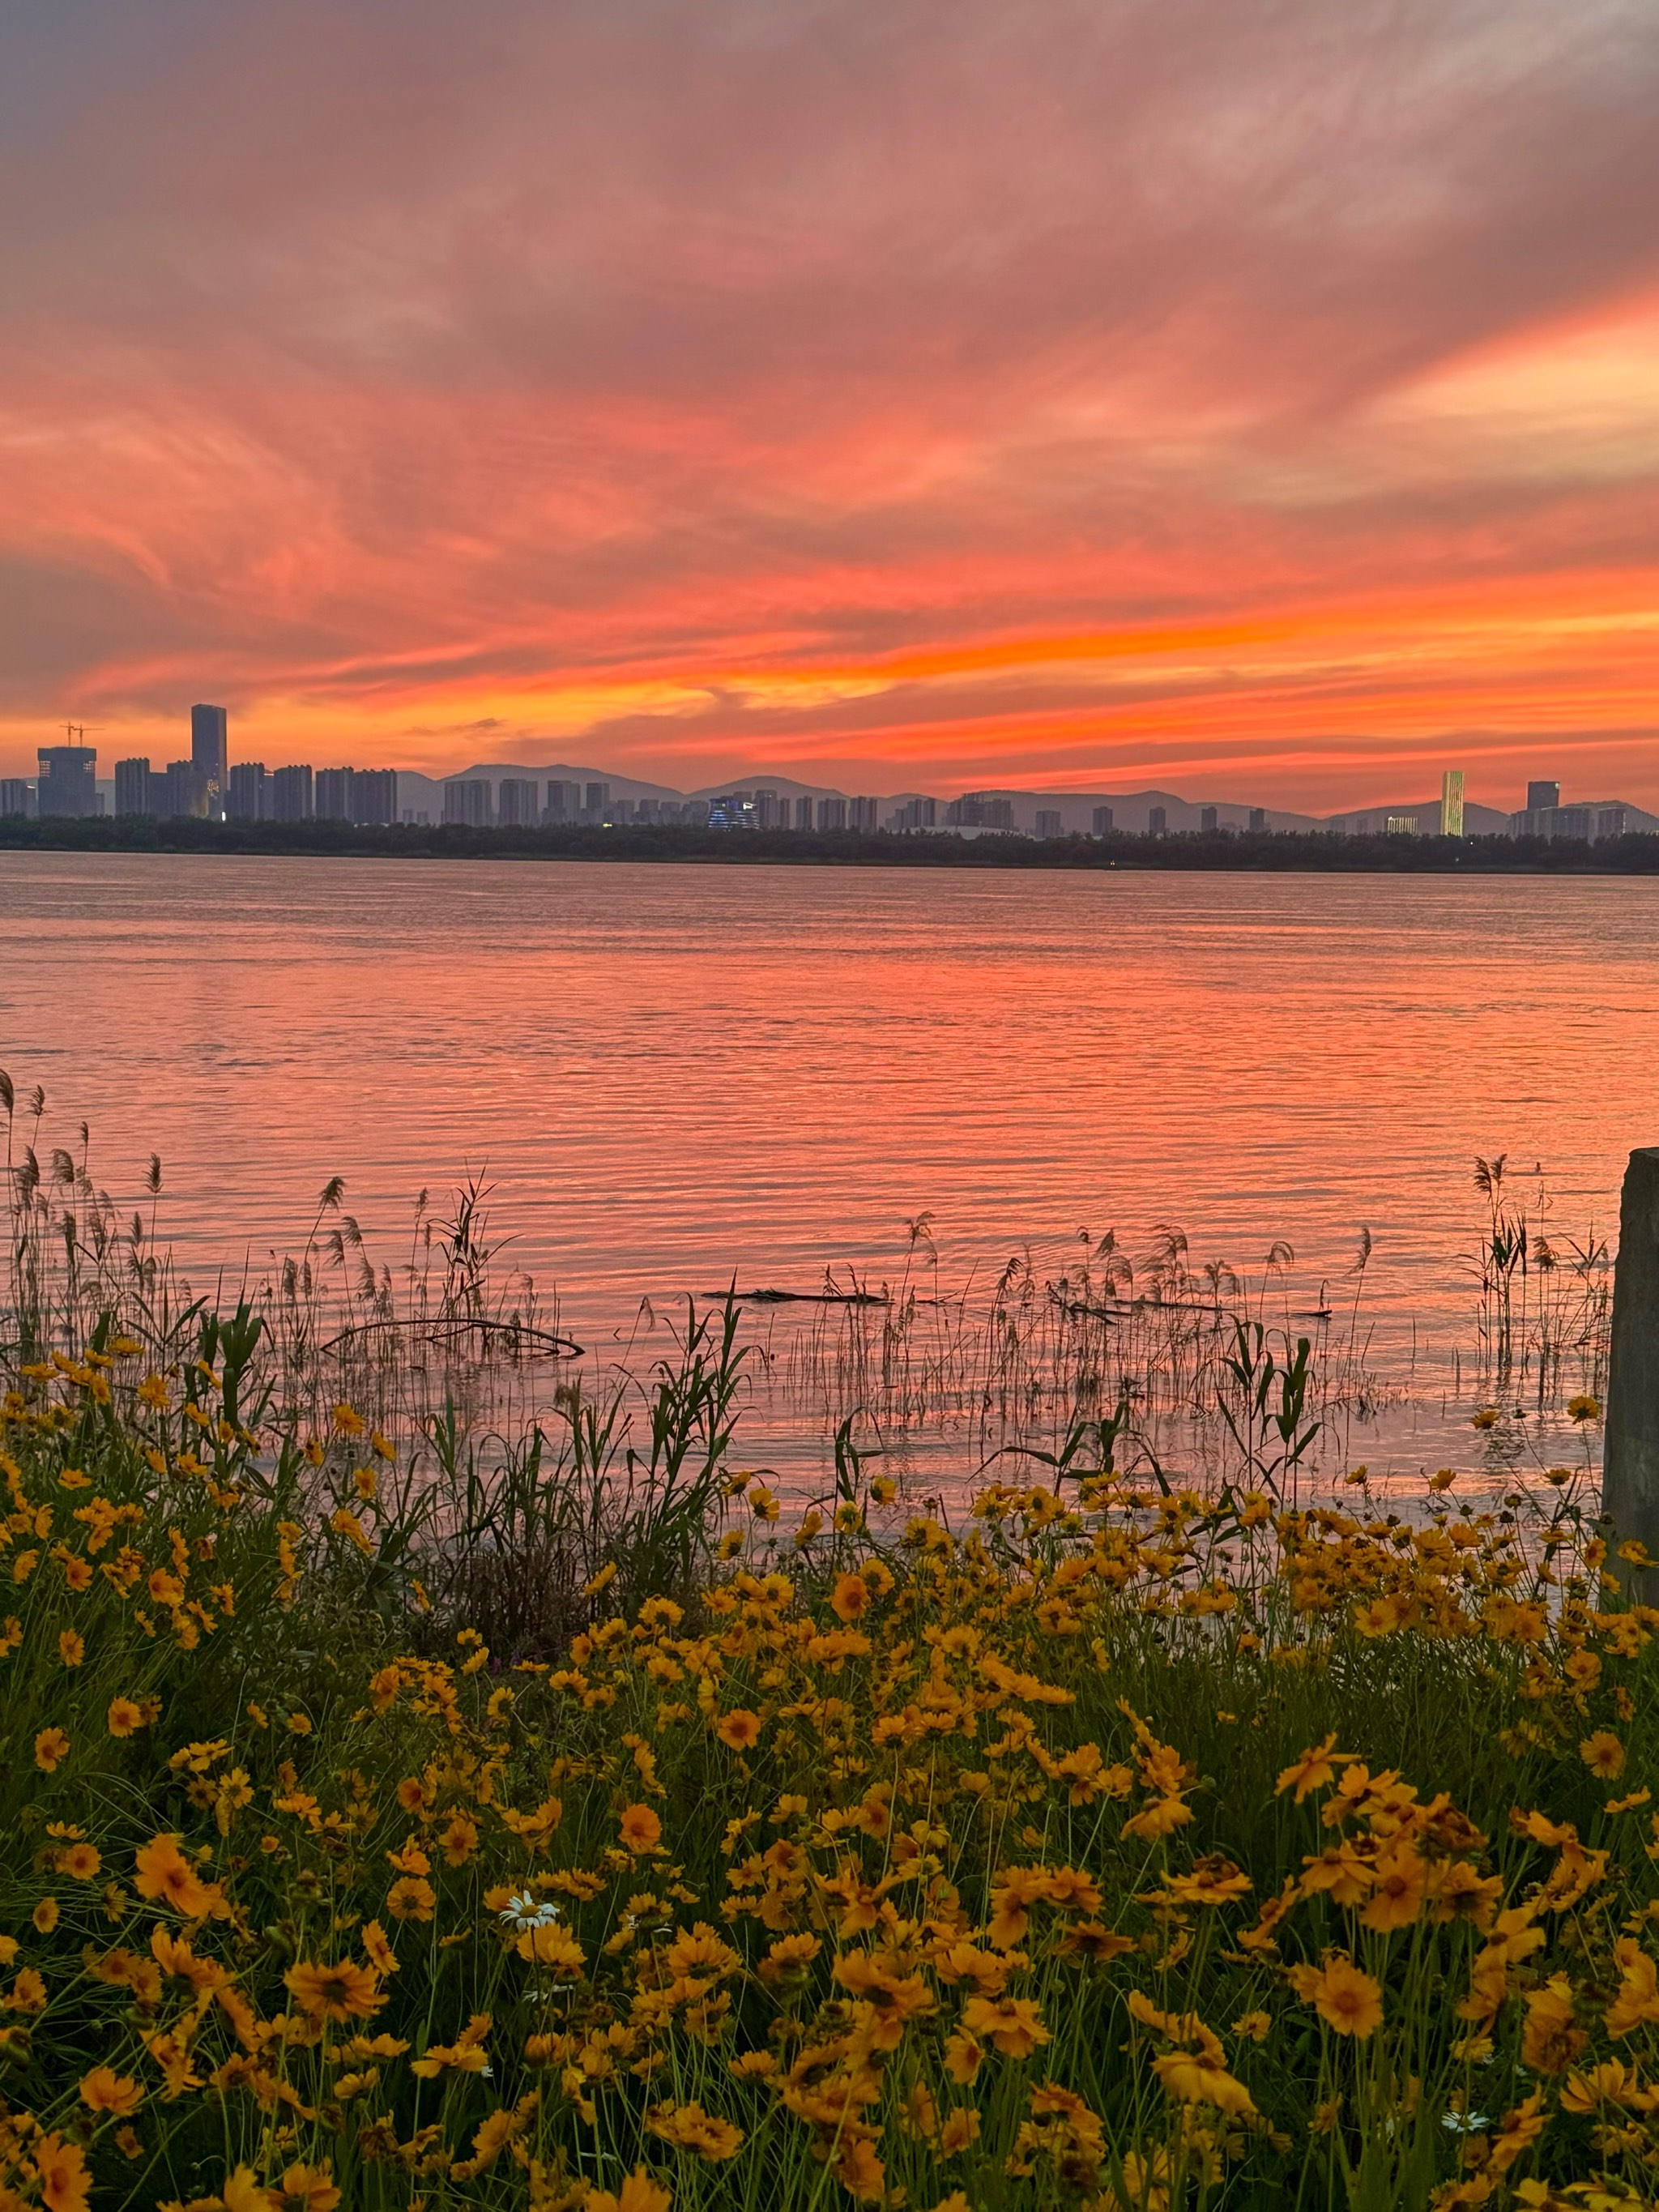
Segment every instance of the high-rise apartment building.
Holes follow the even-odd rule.
[[[780,827],[780,800],[775,789],[757,788],[753,795],[754,805],[754,825],[757,830],[769,830]]]
[[[445,824],[488,829],[491,823],[491,787],[488,779],[459,779],[444,782],[443,818]]]
[[[581,787],[577,782],[568,781],[550,780],[547,785],[544,820],[550,825],[573,823],[579,818],[581,806]]]
[[[794,828],[797,832],[809,831],[813,828],[814,816],[814,802],[810,795],[803,794],[797,797],[794,808]]]
[[[1200,807],[1200,833],[1215,833],[1218,827],[1218,809],[1213,805]]]
[[[1061,812],[1056,809],[1037,809],[1035,819],[1035,836],[1041,840],[1057,838],[1061,835]]]
[[[848,804],[848,823],[853,830],[867,833],[875,833],[880,827],[880,801],[873,796],[860,796],[853,798]]]
[[[0,778],[0,817],[30,818],[34,815],[34,787],[23,778]]]
[[[116,762],[114,772],[114,811],[117,816],[153,817],[155,808],[149,760],[147,757],[137,757]]]
[[[204,811],[213,818],[223,818],[228,798],[228,713],[224,708],[199,703],[191,708],[191,763],[203,779],[207,793]]]
[[[1516,837],[1536,837],[1547,840],[1580,840],[1595,842],[1634,834],[1651,836],[1659,833],[1659,818],[1628,802],[1604,801],[1522,810],[1510,817],[1510,835]]]
[[[842,797],[825,797],[817,803],[817,827],[820,832],[844,830],[848,825],[848,801]]]
[[[396,769],[356,770],[353,788],[354,822],[365,826],[390,826],[398,820]]]
[[[1250,833],[1255,834],[1265,833],[1267,827],[1267,809],[1259,807],[1250,809],[1249,812],[1248,827]]]
[[[589,781],[585,787],[584,812],[589,823],[598,823],[603,820],[611,804],[611,792],[608,782]]]
[[[499,784],[496,795],[497,824],[500,828],[535,826],[539,823],[541,812],[541,795],[539,783],[534,780],[503,778]]]
[[[1534,780],[1528,782],[1525,809],[1528,812],[1558,808],[1560,804],[1560,786],[1559,781]]]
[[[1113,834],[1115,819],[1113,808],[1109,805],[1098,805],[1092,810],[1092,834],[1098,838]]]
[[[297,823],[313,819],[313,771],[309,764],[295,764],[276,769],[270,778],[270,818],[277,823]]]
[[[937,802],[932,798],[913,797],[889,815],[886,827],[891,831],[901,834],[935,828],[937,819]]]
[[[313,818],[351,823],[356,818],[354,808],[355,771],[349,767],[317,769],[313,784]]]
[[[271,794],[264,765],[261,763],[240,763],[230,768],[227,804],[228,819],[242,822],[257,822],[269,819]]]
[[[965,792],[947,807],[946,820],[950,825],[1007,831],[1014,828],[1012,799],[988,792]]]
[[[36,787],[36,813],[40,817],[91,817],[99,812],[96,787],[96,748],[73,745],[38,747],[39,775]]]
[[[208,775],[192,759],[171,762],[158,781],[161,787],[156,811],[168,818],[207,819],[217,806],[217,794]]]
[[[1167,810],[1161,805],[1149,809],[1147,833],[1150,836],[1161,837],[1167,834]]]

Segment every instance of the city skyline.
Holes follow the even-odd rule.
[[[653,826],[800,831],[1013,833],[1042,837],[1329,830],[1339,834],[1603,839],[1659,834],[1659,816],[1623,799],[1564,793],[1559,777],[1528,779],[1522,806],[1503,810],[1468,797],[1462,768],[1443,769],[1437,799],[1371,804],[1322,817],[1239,801],[1195,799],[1156,788],[1130,793],[992,787],[945,796],[910,793],[850,794],[780,776],[752,776],[692,794],[659,783],[600,776],[591,768],[545,764],[526,775],[519,763],[477,763],[439,779],[404,769],[231,760],[228,709],[199,702],[190,708],[191,755],[156,770],[147,756],[116,760],[112,779],[99,779],[84,726],[67,725],[70,744],[39,746],[37,780],[0,778],[0,814],[193,817],[235,823],[332,821],[358,826],[490,829]]]
[[[26,775],[46,727],[82,719],[111,757],[170,757],[173,717],[202,690],[228,705],[249,756],[422,769],[481,750],[702,789],[772,762],[775,772],[843,788],[1226,787],[1322,813],[1431,786],[1449,758],[1480,789],[1549,775],[1656,806],[1659,239],[1654,232],[1659,51],[1643,0],[1450,0],[1431,12],[1370,0],[994,6],[851,1],[798,16],[728,0],[639,12],[487,0],[459,38],[429,0],[283,10],[176,0],[166,31],[109,0],[8,21],[0,179],[16,216],[0,253],[0,775]]]

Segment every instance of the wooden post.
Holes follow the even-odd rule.
[[[1615,1265],[1604,1448],[1603,1512],[1613,1525],[1613,1541],[1637,1537],[1659,1559],[1659,1146],[1632,1151],[1623,1185],[1618,1255]]]

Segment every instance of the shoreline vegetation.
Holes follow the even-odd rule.
[[[666,1356],[604,1382],[575,1364],[527,1426],[512,1422],[515,1366],[546,1352],[489,1267],[494,1246],[476,1194],[430,1220],[392,1311],[331,1183],[304,1249],[228,1313],[186,1293],[149,1218],[119,1218],[68,1152],[39,1153],[14,1111],[0,1348],[0,2205],[43,2212],[166,2205],[207,2212],[1207,2212],[1273,2204],[1352,2212],[1601,2212],[1652,2204],[1659,2155],[1659,1571],[1598,1519],[1593,1395],[1567,1402],[1575,1446],[1478,1497],[1452,1469],[1385,1495],[1357,1468],[1307,1482],[1321,1398],[1310,1339],[1243,1310],[1201,1385],[1218,1395],[1200,1465],[1175,1477],[1147,1447],[1132,1395],[1108,1376],[1057,1441],[965,1456],[958,1498],[907,1494],[842,1422],[821,1496],[793,1498],[741,1445],[747,1346],[737,1300],[686,1311]],[[1481,1163],[1490,1220],[1482,1308],[1505,1321],[1493,1369],[1511,1384],[1551,1330],[1597,1339],[1595,1270],[1549,1321],[1502,1267],[1517,1218],[1501,1163]]]
[[[360,826],[331,822],[243,823],[142,817],[93,818],[0,817],[0,850],[471,860],[478,859],[935,868],[1255,872],[1638,875],[1659,873],[1659,836],[1637,834],[1597,842],[1530,838],[1180,832],[1160,837],[1121,835],[1045,839],[998,834],[725,831],[670,825],[501,829],[440,825]]]

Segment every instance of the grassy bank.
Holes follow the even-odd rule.
[[[835,1492],[802,1515],[733,1463],[728,1341],[711,1333],[642,1400],[629,1458],[568,1448],[514,1465],[517,1510],[416,1482],[411,1462],[343,1404],[314,1427],[235,1398],[238,1346],[210,1328],[165,1372],[108,1325],[79,1356],[29,1360],[0,1413],[4,1521],[0,2204],[215,2207],[835,2208],[1592,2205],[1653,2198],[1659,2053],[1656,1612],[1613,1583],[1584,1477],[1559,1468],[1466,1516],[1452,1481],[1402,1514],[1349,1486],[1341,1509],[1286,1510],[1266,1479],[1171,1492],[1112,1473],[1113,1423],[1079,1428],[1059,1462],[1013,1461],[957,1523],[893,1495],[844,1443]]]

